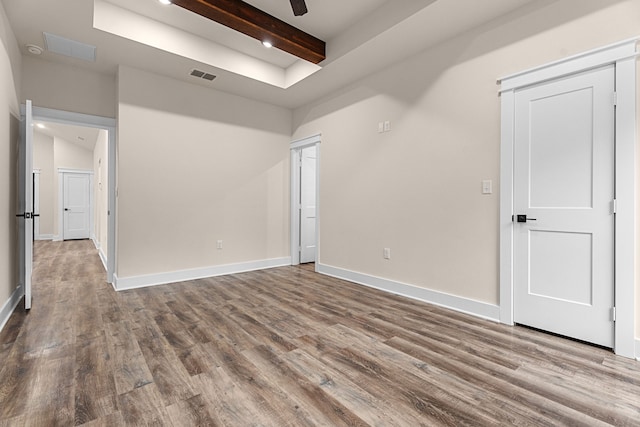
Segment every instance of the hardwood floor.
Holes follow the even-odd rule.
[[[28,314],[18,308],[0,335],[0,425],[66,425],[282,426],[557,425],[640,425],[640,364],[597,348],[522,328],[505,326],[316,274],[308,267],[287,267],[116,293],[108,283],[96,252],[89,241],[64,242],[37,242],[33,307]]]

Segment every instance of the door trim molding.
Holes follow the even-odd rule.
[[[616,114],[616,140],[615,173],[617,208],[615,235],[615,302],[617,314],[614,336],[614,353],[627,357],[635,358],[635,217],[636,213],[635,200],[636,120],[636,62],[638,37],[587,52],[500,79],[501,89],[501,127],[500,246],[500,321],[507,324],[513,324],[513,236],[514,170],[515,92],[521,88],[611,64],[615,64],[617,101]]]
[[[40,231],[40,183],[41,169],[33,169],[33,205],[34,219],[33,217],[34,225],[34,240],[43,240]],[[36,213],[39,216],[35,216]]]
[[[300,265],[300,252],[298,249],[300,241],[300,232],[299,228],[300,220],[300,211],[297,202],[297,196],[300,190],[300,164],[298,154],[303,148],[316,145],[316,250],[315,263],[317,272],[319,258],[320,244],[320,208],[319,204],[320,184],[320,153],[321,133],[293,141],[290,144],[291,183],[290,184],[291,193],[290,194],[290,239],[291,265]]]

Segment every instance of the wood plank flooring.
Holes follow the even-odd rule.
[[[32,310],[17,309],[0,335],[0,426],[90,425],[95,426],[145,425],[190,426],[296,426],[577,425],[640,425],[640,363],[615,356],[609,351],[518,327],[505,326],[313,273],[309,267],[287,267],[116,293],[105,281],[105,273],[90,241],[37,242]]]

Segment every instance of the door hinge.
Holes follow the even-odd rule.
[[[616,322],[616,307],[612,307],[611,310],[611,315],[612,321]]]
[[[617,92],[613,92],[613,105],[616,106],[617,106],[618,102],[618,99]]]
[[[615,214],[617,213],[617,199],[613,199],[612,204],[612,213]]]

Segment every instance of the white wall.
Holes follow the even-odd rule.
[[[121,66],[119,73],[118,140],[118,240],[117,277],[121,278],[279,258],[289,256],[289,148],[292,111]],[[223,250],[216,249],[216,240],[223,240]]]
[[[0,2],[0,327],[4,323],[15,301],[11,300],[11,296],[17,296],[14,292],[19,283],[18,262],[17,220],[15,216],[18,210],[17,203],[17,146],[19,138],[19,92],[21,72],[21,57],[15,37],[9,25],[3,5]]]
[[[94,199],[95,207],[94,211],[95,237],[95,241],[104,260],[108,253],[108,238],[107,240],[108,220],[108,132],[100,129],[93,153],[94,189]]]
[[[32,56],[24,56],[23,61],[23,79],[22,86],[24,99],[31,99],[34,106],[108,117],[115,117],[117,92],[116,87],[115,76],[98,73],[82,68],[51,62]]]
[[[55,235],[54,218],[55,195],[54,184],[54,141],[52,137],[36,131],[35,130],[33,142],[33,168],[40,170],[39,214],[40,234],[51,236]]]
[[[498,239],[500,114],[497,79],[506,75],[631,37],[640,35],[640,1],[565,0],[560,2],[534,2],[525,9],[449,41],[294,112],[294,139],[321,132],[320,263],[490,304],[499,304],[499,243]],[[494,194],[481,195],[481,182],[484,178],[494,180]],[[378,134],[377,123],[391,121],[391,132]],[[383,260],[383,247],[391,248],[392,260]],[[637,319],[636,335],[640,335],[640,315]],[[640,286],[636,292],[640,314]]]

